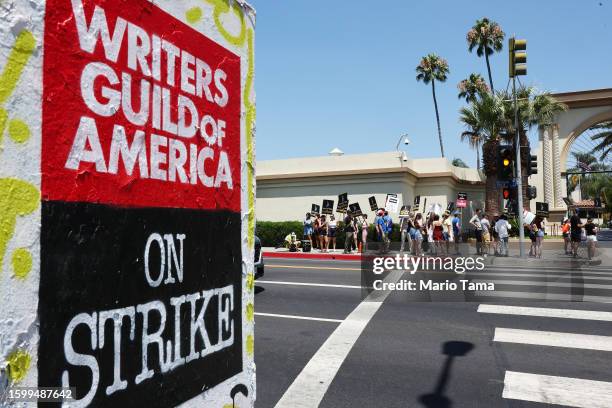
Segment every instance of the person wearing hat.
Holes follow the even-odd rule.
[[[564,241],[564,250],[566,255],[571,255],[571,250],[570,231],[570,227],[571,229],[569,218],[565,217],[562,222],[561,227],[562,234]]]

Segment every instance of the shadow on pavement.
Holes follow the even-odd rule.
[[[461,341],[449,341],[444,343],[442,352],[447,356],[441,373],[440,373],[436,387],[433,393],[423,395],[418,399],[424,407],[431,408],[448,408],[452,407],[452,401],[444,395],[445,388],[450,378],[452,364],[455,357],[461,357],[467,355],[474,347],[473,343]]]

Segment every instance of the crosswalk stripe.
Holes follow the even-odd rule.
[[[592,269],[569,269],[562,267],[528,267],[530,268],[509,266],[508,267],[494,266],[490,266],[486,266],[484,270],[490,270],[511,271],[519,273],[524,271],[525,272],[543,272],[548,271],[559,272],[563,272],[567,271],[567,274],[578,274],[597,275],[612,276],[612,270]]]
[[[606,296],[562,294],[552,293],[529,292],[501,291],[496,290],[494,291],[477,291],[473,294],[478,297],[490,297],[513,298],[523,299],[542,300],[569,301],[577,301],[599,303],[612,303],[612,297]]]
[[[544,346],[583,349],[603,351],[612,351],[612,337],[605,336],[558,332],[529,330],[506,328],[498,328],[495,328],[493,341],[498,342],[524,344]]]
[[[307,286],[318,287],[340,288],[359,289],[363,288],[361,286],[351,285],[329,284],[318,283],[298,282],[279,281],[261,280],[257,280],[257,283],[283,285]]]
[[[498,285],[527,286],[544,286],[548,287],[571,288],[599,289],[608,290],[612,290],[612,285],[600,284],[576,283],[569,282],[543,281],[528,281],[506,280],[485,280],[477,279],[472,281],[479,284],[480,282],[487,283],[492,282]]]
[[[525,273],[489,272],[468,272],[466,275],[470,277],[475,276],[508,277],[550,278],[572,279],[580,280],[593,280],[612,281],[612,277],[586,276],[572,276],[572,274],[558,274],[536,273],[531,274]]]
[[[551,376],[517,372],[506,371],[504,381],[503,398],[575,407],[594,408],[610,408],[612,399],[612,383],[606,382],[564,377]]]
[[[500,314],[528,316],[543,317],[588,320],[603,321],[612,321],[612,312],[584,310],[548,308],[529,307],[517,306],[501,305],[479,304],[477,311],[481,313]]]
[[[337,319],[323,318],[303,316],[294,315],[276,314],[269,313],[255,312],[254,315],[256,316],[273,317],[290,319],[307,320],[327,322],[341,323],[344,320]]]

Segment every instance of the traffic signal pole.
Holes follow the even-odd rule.
[[[513,76],[513,90],[515,121],[515,130],[516,134],[515,136],[516,166],[517,188],[518,207],[519,231],[519,255],[522,259],[524,255],[523,249],[524,233],[524,219],[523,214],[524,210],[523,205],[522,177],[521,166],[521,150],[519,126],[519,121],[517,100],[516,87],[516,76]]]
[[[518,106],[516,88],[516,75],[527,75],[527,56],[525,52],[527,43],[526,40],[517,40],[513,37],[509,39],[509,74],[512,79],[513,87],[513,93],[515,116],[515,131],[516,171],[515,173],[516,177],[518,203],[519,235],[519,255],[522,259],[524,255],[523,250],[524,233],[523,200],[521,162],[521,151],[519,125]],[[522,51],[517,53],[516,51]]]

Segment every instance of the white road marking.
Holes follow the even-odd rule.
[[[588,408],[610,408],[612,404],[612,383],[608,382],[588,380],[573,378],[541,375],[526,373],[506,371],[502,396],[507,399],[512,399],[549,404]]]
[[[538,292],[526,292],[504,291],[499,291],[477,291],[473,294],[478,297],[489,297],[512,298],[542,300],[569,301],[577,301],[599,303],[612,303],[612,297],[608,296],[602,296],[575,294],[542,293]]]
[[[603,351],[612,351],[612,337],[605,336],[558,332],[529,330],[502,328],[497,327],[495,330],[493,341],[500,342],[524,344],[544,346],[594,350]]]
[[[333,270],[354,271],[361,271],[361,268],[336,267],[322,266],[316,266],[294,265],[290,265],[270,264],[265,266],[269,268],[288,269],[305,269],[328,270]]]
[[[257,284],[263,283],[264,284],[288,285],[303,286],[323,287],[336,288],[361,289],[363,288],[361,286],[351,285],[327,284],[319,283],[297,282],[276,281],[264,280],[257,280]]]
[[[599,289],[612,290],[612,285],[600,284],[576,283],[568,282],[546,281],[528,281],[506,280],[485,280],[477,279],[472,281],[476,283],[481,282],[492,283],[502,285],[527,286],[545,286],[549,287],[570,288],[574,287],[576,288],[595,289]]]
[[[560,278],[582,280],[593,280],[612,281],[612,276],[608,277],[590,276],[573,276],[569,273],[563,274],[533,273],[535,274],[521,273],[483,272],[468,272],[466,275],[470,277],[475,276],[480,276],[503,277],[518,277],[551,278]]]
[[[560,272],[565,272],[568,274],[582,274],[601,275],[605,275],[612,276],[612,269],[590,269],[586,268],[572,269],[567,269],[567,267],[534,267],[512,266],[503,266],[487,265],[484,270],[491,269],[504,271],[533,272],[543,272],[547,271]]]
[[[277,314],[267,313],[256,312],[254,316],[261,316],[292,319],[307,320],[327,322],[341,323],[344,320],[336,319],[322,318],[292,315]]]
[[[483,313],[502,314],[528,316],[574,319],[604,321],[612,321],[612,312],[583,310],[567,309],[547,308],[527,307],[517,306],[497,305],[481,304],[478,308],[478,312]]]
[[[377,291],[372,293],[354,309],[344,321],[333,332],[302,370],[275,406],[277,408],[317,408],[322,400],[341,365],[366,326],[380,307],[390,292]],[[388,275],[385,281],[390,282],[397,282],[404,273],[400,271],[394,271]]]

